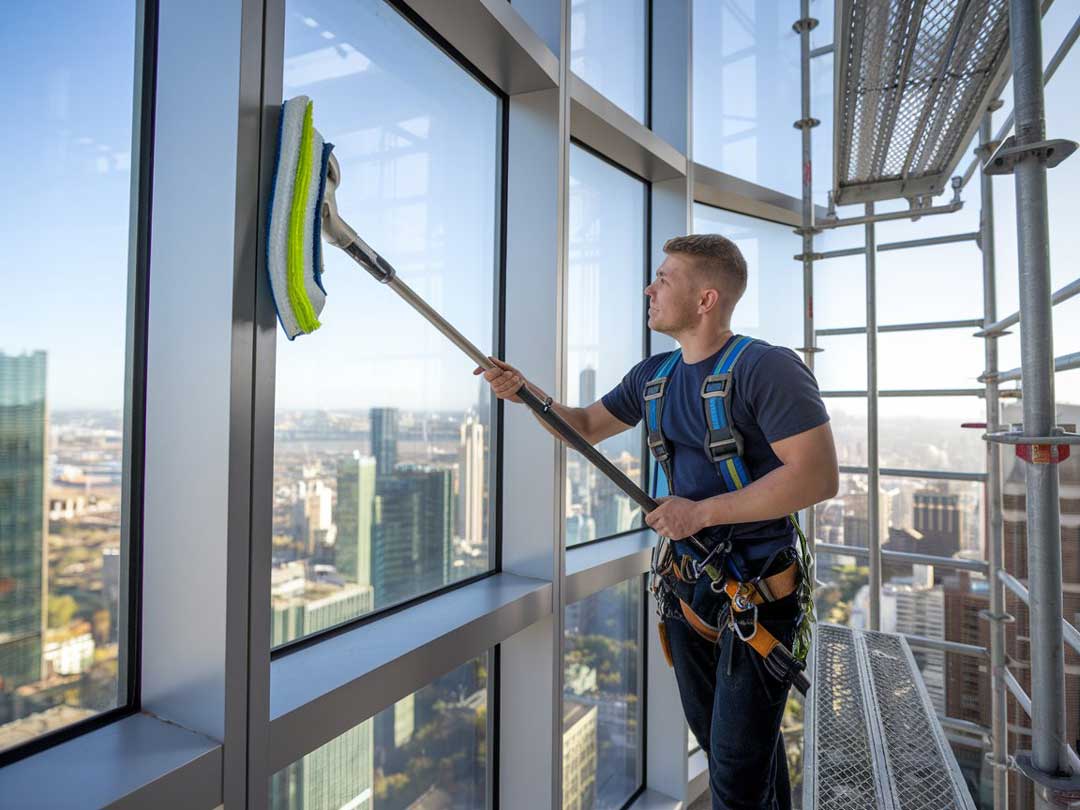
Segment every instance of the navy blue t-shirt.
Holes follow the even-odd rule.
[[[730,398],[732,419],[744,442],[743,459],[753,481],[782,465],[769,444],[784,439],[826,423],[829,419],[812,372],[792,350],[755,340],[743,352],[734,366]],[[720,354],[738,336],[733,336],[719,351],[698,363],[677,362],[669,377],[663,405],[661,431],[673,449],[673,494],[698,501],[727,491],[715,465],[708,460],[704,450],[706,424],[700,391],[704,378],[712,373]],[[644,389],[646,382],[654,377],[670,352],[650,356],[633,367],[616,387],[602,397],[604,407],[619,420],[633,427],[644,415]],[[772,520],[734,525],[732,536],[735,549],[746,563],[760,562],[776,550],[794,542],[794,529],[785,517]]]

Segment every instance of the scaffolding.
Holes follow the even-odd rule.
[[[794,126],[802,130],[802,252],[794,257],[803,264],[805,361],[812,369],[819,351],[816,338],[829,335],[866,335],[866,389],[823,392],[823,397],[866,397],[868,458],[866,467],[842,466],[840,471],[868,476],[868,542],[866,548],[818,542],[812,509],[806,518],[815,553],[845,554],[865,559],[869,569],[869,629],[880,630],[882,560],[925,564],[985,574],[989,587],[989,648],[904,634],[904,645],[987,659],[991,674],[991,728],[942,715],[936,722],[989,740],[995,810],[1008,808],[1008,773],[1021,773],[1034,784],[1038,807],[1080,806],[1080,759],[1065,739],[1064,643],[1080,652],[1080,633],[1063,616],[1058,464],[1080,437],[1055,425],[1054,371],[1080,368],[1080,352],[1054,358],[1052,345],[1052,307],[1080,293],[1080,278],[1051,293],[1048,248],[1046,173],[1077,147],[1070,141],[1045,139],[1043,90],[1080,34],[1079,17],[1043,72],[1040,22],[1053,0],[838,0],[836,45],[810,48],[810,33],[817,24],[801,0],[801,18],[793,26],[801,37],[802,115]],[[965,560],[881,549],[879,482],[882,475],[983,482],[986,494],[986,560]],[[983,319],[880,325],[877,322],[876,253],[974,241],[982,252]],[[889,396],[981,396],[985,401],[985,422],[966,426],[981,428],[986,443],[986,473],[882,469],[877,455],[878,399]],[[979,327],[975,337],[983,339],[985,369],[977,389],[877,389],[877,334],[894,331]],[[822,626],[818,664],[807,701],[805,808],[830,806],[814,783],[831,777],[820,765],[829,758],[815,721],[844,725],[843,712],[885,711],[882,703],[859,702],[835,680],[844,677],[831,663],[867,642],[852,642],[846,653],[834,627]],[[834,185],[825,218],[816,221],[812,201],[811,131],[819,122],[810,115],[810,60],[836,53]],[[861,254],[865,258],[866,326],[816,329],[813,302],[814,262]],[[1017,200],[1020,310],[1000,320],[996,311],[992,174],[1014,174]],[[1004,569],[1001,445],[1011,447],[1025,461],[1029,588]],[[875,223],[960,211],[960,194],[979,166],[981,169],[979,231],[895,243],[876,244]],[[1032,696],[1026,694],[1005,660],[1006,588],[1030,608]],[[1032,751],[1007,751],[1007,694],[1032,718]],[[864,247],[814,252],[814,236],[829,228],[863,225]],[[1022,366],[1002,372],[998,367],[998,339],[1020,324]],[[1013,77],[1014,110],[994,137],[990,114],[1007,79]],[[975,157],[964,173],[951,179],[952,199],[941,206],[929,200],[944,189],[965,148],[977,133]],[[1022,398],[1023,427],[1008,429],[1001,425],[1001,399]],[[880,783],[863,773],[867,806],[892,806]],[[874,201],[907,198],[909,209],[875,213]],[[834,205],[863,202],[863,215],[840,220]],[[846,807],[860,806],[858,773],[846,786]],[[999,387],[1006,381],[1020,381],[1019,391]]]

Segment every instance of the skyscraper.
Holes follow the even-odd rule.
[[[461,493],[461,507],[463,518],[463,538],[470,544],[476,547],[482,543],[484,536],[484,504],[485,482],[484,445],[484,428],[471,414],[461,426],[460,433]]]
[[[398,417],[398,412],[396,408],[379,407],[370,409],[371,455],[376,459],[379,476],[385,476],[393,474],[397,461]]]
[[[372,565],[376,607],[380,608],[440,587],[450,581],[452,558],[452,530],[454,523],[453,479],[451,470],[419,465],[403,465],[390,476],[380,475],[377,482],[373,556]]]
[[[563,810],[589,810],[595,806],[597,773],[597,705],[590,706],[570,698],[564,698],[563,727]]]
[[[337,810],[346,806],[354,810],[372,810],[374,764],[373,741],[373,720],[369,719],[322,746],[273,776],[271,787],[271,810]],[[272,587],[272,642],[275,646],[356,617],[372,610],[372,590],[369,586],[349,585],[341,587],[278,578]],[[296,571],[302,573],[302,566],[297,566]]]
[[[989,625],[983,615],[989,608],[989,586],[984,576],[964,571],[956,571],[947,575],[944,581],[946,640],[990,648]],[[991,723],[991,694],[988,662],[984,659],[949,652],[946,656],[946,715],[988,727]],[[974,788],[972,795],[978,798],[980,783],[992,784],[992,776],[984,766],[985,742],[973,737],[968,745],[954,740],[953,749],[967,783]]]
[[[374,505],[378,467],[375,458],[361,455],[357,450],[351,457],[339,462],[337,473],[337,501],[334,518],[337,531],[335,546],[335,566],[346,580],[362,585],[372,585],[372,561],[371,556],[374,521]]]
[[[913,528],[923,535],[922,553],[950,557],[960,550],[964,533],[965,514],[958,495],[942,490],[927,490],[914,493],[914,507]]]
[[[596,369],[588,367],[580,371],[579,382],[579,403],[581,407],[587,407],[596,401]]]
[[[22,355],[0,354],[0,723],[12,720],[8,697],[20,685],[40,680],[42,673],[42,647],[46,616],[47,568],[45,492],[47,446],[46,353],[40,351]]]

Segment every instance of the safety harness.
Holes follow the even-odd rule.
[[[653,550],[651,590],[657,598],[660,638],[669,667],[672,662],[664,621],[665,616],[681,617],[698,635],[715,644],[726,626],[760,655],[768,672],[781,681],[794,683],[803,693],[808,685],[803,674],[813,618],[811,560],[805,537],[794,514],[788,516],[800,539],[800,549],[793,553],[788,547],[773,554],[755,577],[746,576],[732,554],[732,526],[720,538],[715,528],[709,533],[713,542],[706,554],[677,540],[661,537]],[[703,450],[716,469],[727,493],[742,488],[753,480],[743,458],[743,438],[733,425],[731,399],[735,364],[755,339],[745,336],[733,337],[700,388],[706,427]],[[672,351],[643,389],[648,448],[651,453],[650,473],[654,498],[675,494],[673,447],[662,432],[663,405],[671,375],[681,358],[681,350]],[[757,621],[758,605],[784,598],[797,590],[802,611],[793,654]]]

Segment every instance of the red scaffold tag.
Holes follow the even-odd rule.
[[[1070,445],[1056,445],[1038,444],[1036,445],[1016,445],[1016,456],[1030,463],[1037,464],[1057,464],[1070,457]]]

